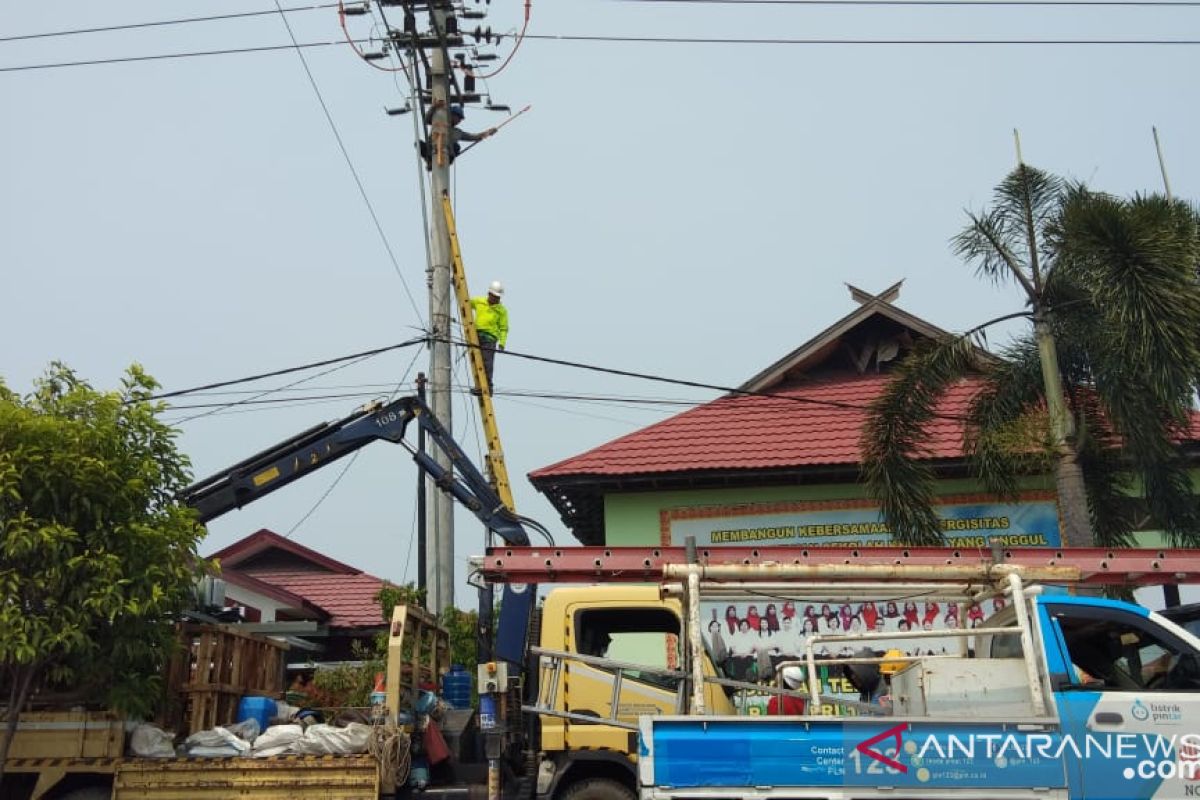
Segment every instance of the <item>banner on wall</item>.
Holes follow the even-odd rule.
[[[973,628],[1004,605],[1001,598],[966,607],[942,597],[904,597],[902,591],[895,596],[845,602],[762,597],[747,602],[702,602],[705,645],[726,676],[741,681],[774,681],[776,664],[803,658],[809,636],[879,632]],[[661,514],[663,544],[683,545],[688,536],[694,536],[698,547],[730,545],[788,545],[862,547],[892,545],[891,532],[881,518],[878,507],[860,500],[841,503],[766,503],[665,509]],[[946,547],[985,548],[994,540],[1007,547],[1059,546],[1060,541],[1056,506],[1052,494],[1025,494],[1013,503],[998,503],[971,496],[947,497],[936,507]],[[956,654],[962,649],[961,638],[950,637],[870,642],[878,653],[895,649],[909,656]],[[838,665],[819,665],[823,694],[834,698],[859,699]],[[815,651],[819,660],[855,655],[866,643],[817,644]],[[742,699],[745,713],[765,712],[768,697],[750,695]],[[829,705],[821,713],[842,713],[841,706]]]

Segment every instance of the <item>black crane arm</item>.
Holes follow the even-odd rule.
[[[504,504],[489,483],[420,398],[412,396],[367,406],[341,420],[315,426],[188,487],[179,496],[180,502],[196,509],[201,523],[205,523],[230,511],[253,502],[328,464],[378,440],[400,444],[410,451],[419,465],[439,487],[452,495],[507,544],[521,546],[529,545],[529,537],[520,520]],[[403,439],[408,426],[415,419],[434,443],[449,457],[453,469],[446,470],[428,453],[418,451]]]

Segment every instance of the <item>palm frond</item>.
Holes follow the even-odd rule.
[[[920,344],[896,370],[884,391],[873,403],[863,434],[863,474],[871,494],[879,500],[884,518],[898,542],[914,546],[938,544],[942,541],[938,519],[933,510],[932,473],[920,460],[926,439],[925,428],[934,417],[939,400],[949,385],[976,366],[977,353],[972,341],[964,336],[942,342],[927,341]]]
[[[1200,290],[1195,271],[1200,259],[1200,222],[1195,211],[1185,204],[1158,197],[1137,197],[1127,201],[1074,186],[1068,193],[1061,214],[1049,231],[1057,257],[1056,269],[1086,289],[1104,335],[1089,342],[1100,370],[1123,374],[1133,364],[1144,378],[1144,387],[1165,407],[1176,409],[1176,419],[1183,421],[1195,388],[1200,354]]]
[[[1127,500],[1132,486],[1128,461],[1122,457],[1118,440],[1113,435],[1095,393],[1081,393],[1075,405],[1081,444],[1078,455],[1079,462],[1083,470],[1088,500],[1088,510],[1095,544],[1104,547],[1131,547],[1134,543],[1132,533],[1135,526]]]
[[[1034,275],[1034,265],[1044,260],[1043,254],[1038,252],[1045,228],[1055,217],[1062,197],[1063,182],[1055,176],[1022,164],[1007,176],[995,191],[991,209],[981,215],[968,212],[970,224],[951,241],[955,253],[976,267],[977,274],[998,283],[1011,279],[1020,284],[1030,301],[1035,304],[1039,302],[1037,279]]]
[[[1003,350],[1000,359],[989,370],[987,382],[972,403],[965,446],[974,471],[989,492],[1008,498],[1016,497],[1018,476],[1025,474],[1045,473],[1051,469],[1048,420],[1044,407],[1044,389],[1038,348],[1032,337],[1026,336]]]

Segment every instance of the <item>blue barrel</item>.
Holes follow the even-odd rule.
[[[472,692],[472,676],[462,665],[452,664],[450,671],[443,676],[442,696],[453,709],[469,709],[473,706],[471,702]]]
[[[243,696],[238,705],[237,722],[241,722],[252,718],[258,721],[260,730],[266,730],[271,719],[275,717],[277,710],[276,701],[269,697]]]

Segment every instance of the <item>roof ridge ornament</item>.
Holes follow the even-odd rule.
[[[849,290],[852,299],[861,305],[866,305],[870,303],[877,302],[884,304],[892,304],[899,296],[904,279],[902,279],[876,295],[865,291],[849,283],[845,284]]]

